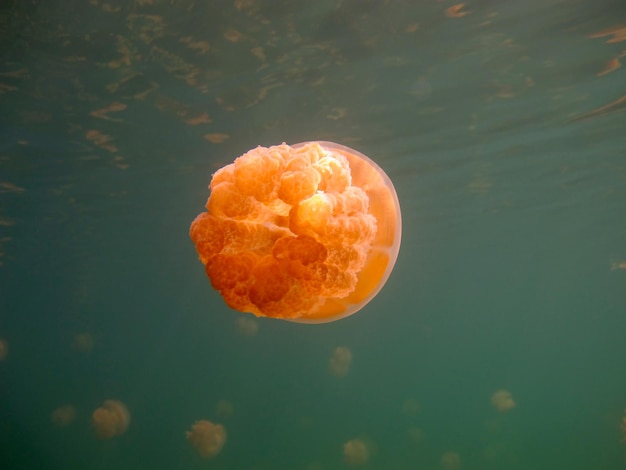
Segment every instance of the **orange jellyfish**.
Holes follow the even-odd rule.
[[[65,427],[69,425],[74,421],[76,413],[75,407],[71,405],[63,405],[54,410],[51,416],[53,423],[60,427]]]
[[[357,312],[376,296],[390,275],[398,255],[401,236],[401,212],[396,192],[390,179],[377,164],[357,151],[332,142],[306,142],[291,146],[284,144],[267,148],[259,146],[214,173],[209,187],[211,191],[206,208],[191,224],[190,235],[213,287],[220,292],[229,307],[256,315],[307,323],[320,323],[338,320]]]
[[[413,443],[421,443],[424,439],[425,435],[423,429],[413,426],[408,429],[408,435],[410,439]]]
[[[365,441],[357,438],[347,441],[343,446],[343,453],[345,462],[349,465],[356,466],[364,465],[370,459],[370,449]]]
[[[219,417],[224,418],[230,417],[234,411],[234,407],[231,401],[225,400],[219,400],[216,406],[216,412]]]
[[[87,354],[91,353],[94,347],[94,340],[93,336],[89,333],[79,333],[74,336],[72,344],[73,349],[79,352]]]
[[[8,355],[8,343],[5,339],[0,339],[0,361],[3,361]]]
[[[92,415],[92,424],[98,438],[105,440],[123,434],[127,429],[130,422],[130,415],[127,408],[122,402],[115,400],[106,400],[102,406],[94,411]]]
[[[448,451],[442,454],[441,461],[441,467],[445,470],[459,470],[461,466],[461,459],[458,453],[452,451]]]
[[[419,403],[416,399],[410,398],[404,401],[402,408],[402,412],[407,415],[414,415],[418,414],[421,408]]]
[[[517,403],[513,400],[511,392],[507,390],[498,390],[494,392],[491,398],[492,405],[500,412],[505,412],[515,407]]]
[[[196,450],[201,457],[206,458],[210,458],[216,456],[222,449],[226,441],[226,431],[223,425],[213,423],[207,420],[199,420],[192,426],[191,430],[186,433],[187,439]]]

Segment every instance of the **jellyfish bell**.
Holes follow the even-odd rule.
[[[494,392],[491,398],[492,404],[497,411],[501,412],[505,412],[517,406],[513,398],[511,392],[507,390],[501,389]]]
[[[360,152],[335,143],[319,141],[269,147],[256,147],[215,173],[210,184],[211,193],[206,205],[207,211],[200,214],[191,224],[190,235],[213,287],[220,292],[228,306],[238,311],[303,323],[321,323],[335,321],[353,314],[362,308],[378,294],[390,275],[398,255],[401,237],[401,217],[399,201],[391,180],[377,164]]]
[[[223,400],[219,400],[216,406],[216,411],[217,415],[221,418],[228,418],[234,413],[234,407],[231,401],[221,399]]]
[[[186,432],[187,439],[202,458],[211,458],[217,455],[222,449],[226,441],[227,436],[224,426],[220,424],[215,424],[207,420],[199,420],[193,424],[191,430]]]
[[[338,377],[342,377],[346,376],[349,370],[352,360],[352,353],[350,349],[346,347],[340,346],[336,347],[329,361],[329,372],[334,376]]]
[[[368,462],[371,452],[367,442],[365,440],[358,438],[347,441],[343,446],[343,451],[344,461],[351,466],[361,466]]]
[[[258,321],[248,316],[240,316],[236,321],[236,325],[240,333],[246,336],[254,336],[257,334],[259,327]]]
[[[121,434],[125,433],[130,423],[130,415],[128,409],[122,402],[115,400],[105,400],[102,406],[96,409],[92,415],[92,425],[97,437],[102,440],[110,439]]]
[[[75,335],[72,342],[72,346],[74,350],[83,353],[87,354],[91,353],[94,347],[94,340],[93,336],[89,333],[79,333]]]
[[[5,340],[0,338],[0,361],[1,361],[5,360],[8,355],[8,351],[9,347],[8,346],[8,342]]]
[[[410,398],[409,398],[404,401],[402,408],[402,412],[407,415],[414,415],[418,414],[421,408],[419,403],[416,399]]]
[[[453,451],[447,451],[442,454],[441,461],[441,467],[445,470],[456,470],[460,469],[461,465],[461,459],[458,453]]]
[[[69,425],[74,421],[76,414],[76,408],[72,405],[64,405],[57,408],[52,412],[51,417],[54,424],[60,427],[65,427]]]
[[[409,428],[407,432],[410,439],[413,443],[419,443],[423,441],[425,435],[423,429],[414,426]]]

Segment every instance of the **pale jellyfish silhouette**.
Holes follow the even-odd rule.
[[[403,414],[410,415],[414,415],[418,414],[420,410],[420,406],[418,401],[414,399],[410,398],[405,400],[403,404],[402,409]]]
[[[9,348],[8,343],[5,339],[0,339],[0,361],[1,361],[5,360],[8,355]]]
[[[497,391],[492,395],[491,400],[492,405],[500,412],[505,412],[515,407],[516,404],[512,397],[511,393],[507,390],[502,390]]]
[[[226,441],[227,436],[225,428],[220,424],[215,424],[207,420],[198,420],[186,434],[187,439],[202,458],[210,458],[216,456],[222,449]]]
[[[441,460],[441,465],[443,470],[459,470],[461,467],[461,459],[458,453],[451,451],[447,451],[442,455]]]
[[[332,356],[329,361],[329,372],[333,375],[337,377],[344,377],[348,373],[352,360],[352,353],[350,349],[346,347],[337,347],[334,351]]]
[[[115,400],[105,400],[104,404],[93,412],[92,417],[92,425],[98,438],[103,440],[112,438],[125,433],[130,423],[130,415],[127,408],[122,402]]]
[[[370,459],[370,450],[364,440],[356,438],[358,439],[352,439],[346,442],[343,446],[343,452],[344,460],[348,465],[357,466],[365,464]]]
[[[74,421],[76,414],[76,410],[74,406],[67,404],[69,405],[64,405],[57,408],[52,412],[51,418],[54,424],[60,427],[66,427]]]
[[[90,333],[84,332],[83,333],[79,333],[74,336],[72,343],[72,348],[76,351],[86,354],[88,354],[92,352],[94,345],[94,341],[93,337]]]
[[[421,428],[417,427],[410,427],[408,430],[408,435],[411,442],[416,443],[420,443],[423,441],[424,437],[424,432]]]
[[[257,334],[259,327],[258,321],[253,318],[249,317],[242,316],[236,319],[236,324],[237,328],[242,335],[249,336],[254,336]]]
[[[234,410],[233,404],[227,400],[219,400],[216,406],[216,412],[218,417],[223,418],[228,418],[233,414]]]

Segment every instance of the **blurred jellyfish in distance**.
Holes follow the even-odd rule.
[[[218,417],[222,418],[228,418],[233,414],[234,410],[233,404],[227,400],[219,400],[216,406],[216,413]]]
[[[51,418],[54,424],[60,427],[65,427],[69,425],[74,421],[76,414],[76,410],[74,406],[70,405],[64,405],[55,409],[52,413]]]
[[[424,437],[424,432],[421,428],[417,427],[411,427],[407,430],[410,441],[413,443],[420,443],[423,441]]]
[[[500,412],[505,412],[515,407],[516,404],[512,397],[511,393],[507,390],[498,390],[492,394],[491,401],[492,405]]]
[[[401,218],[399,202],[391,180],[376,163],[357,151],[331,142],[307,142],[290,146],[257,147],[216,172],[212,177],[206,210],[194,220],[190,228],[190,235],[212,285],[232,309],[256,315],[307,323],[320,323],[334,321],[355,313],[375,297],[387,280],[397,259],[401,236]]]
[[[451,451],[447,451],[442,455],[441,460],[441,466],[443,470],[459,470],[461,467],[461,459],[458,453]]]
[[[254,336],[257,334],[259,327],[258,321],[253,318],[249,317],[242,316],[236,319],[236,325],[239,332],[245,336]]]
[[[336,347],[329,361],[329,371],[333,376],[338,377],[342,377],[346,376],[349,370],[352,360],[352,353],[350,349],[346,347]]]
[[[106,440],[125,433],[130,423],[130,415],[127,408],[122,402],[115,400],[105,400],[102,406],[96,409],[92,415],[92,425],[98,439]]]
[[[403,414],[408,415],[416,415],[419,413],[420,409],[421,408],[419,403],[416,399],[410,398],[405,400],[403,404],[402,409]]]
[[[4,339],[0,339],[0,361],[1,361],[5,360],[8,355],[9,345],[8,347],[8,342]]]
[[[351,466],[358,466],[366,464],[370,457],[370,451],[365,441],[357,438],[358,439],[352,439],[343,444],[343,451],[344,461]]]
[[[79,333],[74,336],[72,343],[72,348],[76,351],[81,353],[88,354],[92,352],[94,345],[94,341],[93,336],[89,333]]]
[[[226,441],[226,429],[220,424],[215,424],[207,420],[198,420],[186,434],[187,439],[202,458],[210,458],[216,456],[222,449]]]

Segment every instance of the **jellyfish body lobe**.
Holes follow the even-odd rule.
[[[219,291],[227,304],[233,309],[257,315],[302,322],[317,323],[337,320],[357,312],[378,293],[391,273],[399,250],[401,234],[401,219],[398,198],[389,177],[372,160],[352,149],[330,142],[308,142],[291,146],[257,147],[216,172],[211,181],[207,209],[194,220],[190,228],[190,236],[214,288]]]
[[[186,433],[187,439],[196,450],[201,457],[206,458],[211,458],[220,453],[226,441],[226,429],[220,424],[215,424],[207,420],[200,420],[195,422],[190,431]]]
[[[92,425],[97,437],[103,440],[112,438],[125,433],[130,423],[130,414],[125,404],[117,400],[105,400],[102,406],[96,409],[92,415]]]

